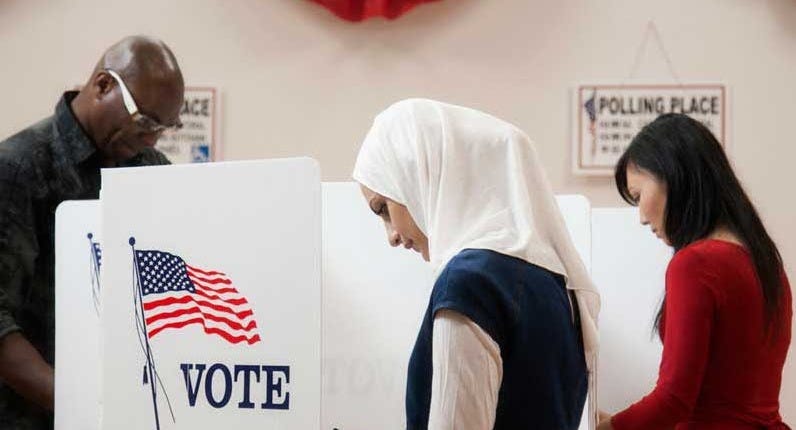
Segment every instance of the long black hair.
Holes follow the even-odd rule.
[[[698,121],[681,114],[664,114],[643,128],[634,138],[617,163],[615,173],[616,186],[623,199],[632,205],[636,204],[627,187],[627,167],[633,166],[651,174],[667,185],[667,200],[664,218],[666,236],[676,252],[689,244],[707,237],[718,227],[725,227],[737,235],[749,251],[763,294],[766,332],[780,315],[784,287],[782,279],[782,259],[777,247],[768,234],[755,209],[736,176],[721,145],[708,128]],[[663,308],[662,304],[655,319],[655,329],[658,331]]]

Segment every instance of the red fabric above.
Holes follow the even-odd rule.
[[[374,17],[384,17],[388,19],[394,19],[420,4],[439,0],[310,0],[327,8],[341,18],[346,20],[355,22]]]

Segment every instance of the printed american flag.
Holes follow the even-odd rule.
[[[87,235],[90,244],[91,262],[91,272],[92,300],[96,315],[99,316],[100,308],[100,271],[102,260],[102,253],[100,243],[93,241],[94,235],[90,231]]]
[[[101,266],[102,254],[101,248],[99,243],[91,241],[91,245],[92,243],[93,255],[98,270]]]
[[[154,250],[135,250],[148,338],[152,338],[165,330],[177,329],[194,324],[202,325],[205,333],[219,336],[230,343],[235,344],[242,342],[253,344],[261,340],[256,331],[257,326],[252,309],[246,298],[240,294],[226,275],[218,271],[201,269],[189,265],[180,257],[171,253]]]
[[[590,122],[594,123],[596,120],[596,110],[595,105],[596,93],[596,89],[590,98],[584,103],[584,107],[586,111],[589,118]]]

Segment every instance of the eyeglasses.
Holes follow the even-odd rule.
[[[136,125],[148,133],[160,134],[166,131],[175,131],[180,129],[184,125],[179,121],[175,124],[170,126],[164,125],[152,118],[140,112],[137,105],[134,100],[131,93],[119,74],[111,69],[105,69],[106,72],[116,80],[119,85],[122,95],[123,102],[127,111]]]

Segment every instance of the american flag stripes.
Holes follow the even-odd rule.
[[[148,337],[152,338],[166,330],[177,329],[196,324],[201,325],[205,333],[218,336],[232,344],[245,342],[251,345],[262,340],[257,332],[257,325],[251,306],[245,297],[239,293],[227,276],[219,271],[202,269],[189,265],[179,256],[166,252],[154,250],[135,250],[135,258],[141,290],[145,324]]]

